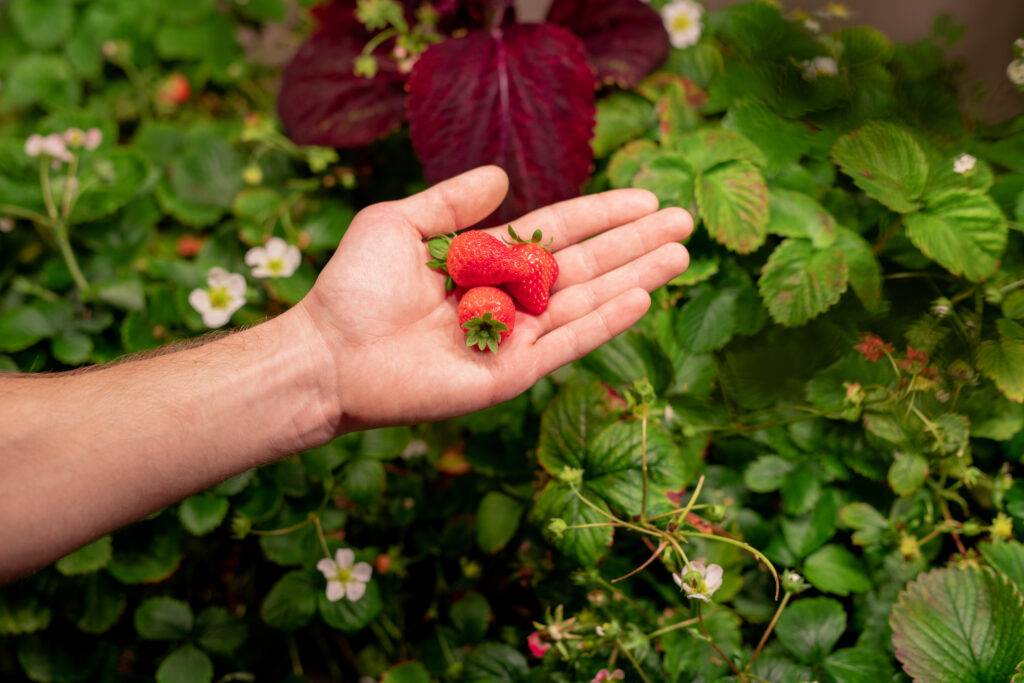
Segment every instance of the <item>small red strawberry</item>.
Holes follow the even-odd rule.
[[[518,259],[527,264],[528,274],[507,284],[506,288],[523,310],[535,315],[545,312],[548,305],[551,290],[558,276],[558,264],[551,252],[539,243],[542,237],[539,230],[534,232],[530,241],[526,241],[519,237],[513,228],[509,226],[509,234],[516,243],[512,247]]]
[[[465,332],[467,346],[471,347],[476,346],[480,351],[489,350],[497,353],[497,348],[513,331],[515,320],[515,306],[511,297],[503,291],[494,287],[484,286],[471,288],[463,296],[458,307],[459,326]]]
[[[161,104],[173,106],[181,105],[185,103],[189,100],[191,93],[191,86],[189,81],[185,75],[179,72],[175,72],[166,77],[159,87],[157,94],[157,99]]]
[[[520,260],[515,258],[511,247],[487,233],[479,230],[472,230],[453,236],[443,236],[432,239],[427,245],[432,257],[427,266],[440,270],[446,270],[451,280],[448,284],[448,290],[452,289],[454,284],[466,288],[497,285],[524,277],[528,274],[527,265]]]

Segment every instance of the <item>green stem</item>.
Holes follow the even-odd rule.
[[[323,531],[319,514],[311,512],[309,515],[309,519],[313,524],[322,549],[326,558],[331,558],[331,554],[327,542],[325,535]]]
[[[735,664],[720,648],[715,642],[713,637],[707,629],[702,616],[702,608],[698,601],[697,610],[697,617],[700,628],[708,643],[721,658],[726,662],[733,673],[742,679],[743,675]]]
[[[659,629],[652,632],[645,637],[650,640],[673,631],[682,629],[696,624],[699,622],[699,618],[693,617]]]
[[[644,683],[652,683],[643,670],[640,664],[632,653],[619,641],[617,641],[617,645],[630,662],[631,664],[637,672],[639,676]]]
[[[760,640],[747,665],[746,670],[749,670],[754,664],[760,655],[776,625],[781,615],[792,596],[792,593],[787,592],[775,612],[771,620],[767,626]]]
[[[9,215],[29,220],[47,227],[51,227],[51,220],[47,217],[37,212],[17,206],[6,204],[0,204],[0,215]]]
[[[40,162],[40,180],[44,203],[47,213],[51,220],[56,220],[58,216],[52,193],[52,189],[49,172],[49,157],[43,157]]]
[[[66,225],[63,221],[57,220],[54,226],[54,236],[59,250],[79,291],[84,292],[88,289],[89,284],[81,270],[74,252],[71,246]]]
[[[367,42],[362,51],[362,55],[367,55],[372,54],[375,49],[382,43],[398,34],[397,30],[393,28],[382,31],[372,38]]]
[[[647,430],[649,407],[645,404],[643,409],[641,421],[641,448],[642,478],[641,523],[646,523],[647,519],[648,474],[647,449]]]
[[[289,634],[286,639],[286,641],[292,668],[292,673],[298,677],[303,677],[304,673],[299,652],[293,636]]]
[[[74,187],[77,183],[77,178],[78,164],[79,160],[77,155],[72,155],[72,159],[69,165],[69,169],[66,177],[62,199],[62,204],[60,216],[63,223],[67,224],[73,203],[78,193]]]
[[[780,589],[780,580],[776,570],[768,558],[759,551],[748,544],[727,537],[697,532],[684,531],[679,533],[685,537],[696,537],[723,542],[729,544],[742,548],[754,556],[768,568],[775,582],[776,592],[776,598]]]
[[[270,530],[251,530],[247,533],[258,536],[280,536],[292,533],[310,524],[311,520],[308,518],[287,527]]]

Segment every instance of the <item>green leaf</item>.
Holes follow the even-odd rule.
[[[85,578],[78,593],[75,614],[75,624],[82,632],[94,635],[105,633],[120,621],[127,604],[127,596],[121,588],[104,574],[92,574]]]
[[[897,495],[908,496],[916,491],[924,483],[929,471],[928,461],[922,456],[916,453],[908,453],[898,452],[889,470],[887,478],[890,486]]]
[[[156,640],[180,640],[188,637],[192,630],[194,622],[193,613],[189,605],[179,600],[167,597],[152,597],[141,603],[134,613],[134,624],[139,636],[145,639]]]
[[[202,611],[196,619],[194,629],[196,641],[201,647],[210,652],[227,655],[232,654],[245,641],[247,634],[246,623],[232,616],[226,609],[219,607],[211,607]]]
[[[1024,290],[1016,290],[1006,295],[1001,303],[1001,307],[1002,313],[1005,317],[1017,320],[1024,319]]]
[[[1009,680],[1024,656],[1024,597],[1008,578],[989,569],[964,567],[935,569],[917,578],[902,591],[891,613],[892,641],[898,659],[909,676],[917,680],[964,683],[980,683]]]
[[[760,457],[749,465],[744,473],[744,483],[752,492],[765,493],[777,490],[781,487],[787,476],[794,467],[792,463],[776,455],[766,455]]]
[[[1006,221],[998,207],[987,195],[979,192],[952,190],[932,198],[923,210],[905,217],[907,236],[920,251],[953,273],[975,281],[984,279],[995,271],[1006,247],[1008,232]]]
[[[696,354],[719,349],[726,345],[736,332],[738,304],[740,290],[733,287],[704,287],[676,313],[677,329],[676,339],[681,346]]]
[[[572,383],[561,389],[542,414],[539,440],[537,450],[539,462],[549,474],[556,476],[566,467],[583,467],[590,440],[609,422],[605,402],[608,393],[599,383]]]
[[[835,683],[876,683],[893,679],[893,673],[888,655],[867,647],[860,646],[853,648],[847,648],[835,651],[824,660],[824,669]]]
[[[226,498],[210,491],[205,491],[186,498],[179,506],[178,515],[182,525],[192,534],[196,536],[202,536],[216,529],[223,521],[229,509],[229,502]]]
[[[66,576],[85,574],[97,571],[107,566],[112,556],[112,540],[110,536],[104,536],[84,546],[60,559],[56,563],[56,567],[59,572]]]
[[[20,351],[53,334],[55,330],[51,322],[38,308],[29,306],[16,307],[0,313],[0,350],[7,352]]]
[[[989,384],[979,390],[973,392],[962,401],[960,406],[970,420],[970,435],[976,438],[985,438],[1000,441],[1007,441],[1024,427],[1024,405],[1013,402],[1001,393],[993,385]]]
[[[1010,578],[1022,593],[1024,593],[1024,544],[1017,541],[983,542],[978,547],[986,562],[996,570]]]
[[[646,335],[634,330],[618,336],[599,347],[581,360],[582,365],[605,381],[617,386],[627,386],[640,379],[647,378],[651,383],[657,395],[665,391],[672,379],[672,363],[656,342]]]
[[[11,0],[9,9],[11,18],[21,37],[30,47],[42,51],[58,46],[63,42],[72,26],[73,16],[71,0]]]
[[[450,609],[450,616],[453,624],[462,635],[465,642],[477,642],[483,639],[493,615],[486,599],[477,592],[469,592],[452,605]]]
[[[843,596],[853,593],[860,593],[871,589],[872,583],[860,561],[844,546],[829,544],[820,548],[806,559],[804,565],[804,572],[808,581],[819,590]]]
[[[701,174],[720,164],[731,161],[740,161],[761,167],[766,165],[765,156],[756,145],[739,132],[728,128],[718,127],[705,127],[693,131],[679,138],[674,146],[683,156],[695,173]]]
[[[996,322],[1000,333],[1000,340],[988,340],[979,345],[976,354],[977,366],[985,376],[991,379],[1007,398],[1018,403],[1024,402],[1024,340],[1017,331],[1020,327],[1006,319],[1001,319]]]
[[[493,554],[502,549],[514,535],[518,527],[523,510],[523,506],[516,500],[498,491],[493,491],[486,494],[481,500],[477,509],[476,526],[476,538],[478,547],[484,552]]]
[[[9,636],[31,633],[45,629],[49,626],[51,619],[51,610],[33,593],[23,590],[15,592],[9,588],[0,591],[0,635]]]
[[[892,210],[901,213],[908,213],[920,207],[919,199],[925,187],[928,175],[928,165],[925,153],[909,131],[895,124],[884,122],[872,122],[838,139],[832,149],[832,158],[860,189]]]
[[[837,224],[831,214],[813,198],[801,192],[777,188],[772,188],[769,193],[770,207],[770,217],[767,227],[768,233],[789,237],[809,238],[815,248],[825,248],[834,243],[837,236]]]
[[[94,284],[95,297],[99,300],[122,309],[130,311],[141,311],[145,306],[145,295],[141,281],[136,278],[129,278]]]
[[[201,650],[190,644],[186,644],[171,652],[160,664],[156,673],[156,683],[210,683],[213,679],[214,670],[213,665],[208,656]]]
[[[689,163],[677,152],[660,150],[656,152],[646,153],[635,165],[635,171],[629,183],[634,187],[651,191],[657,196],[662,207],[673,206],[689,208],[694,200],[694,173]],[[631,148],[628,144],[624,149]]]
[[[661,153],[660,149],[653,141],[641,139],[629,143],[623,146],[614,153],[608,163],[607,172],[609,181],[614,188],[622,188],[632,186],[634,178],[645,162]],[[685,169],[691,185],[693,176],[692,169],[679,157],[679,164]]]
[[[596,123],[591,144],[596,158],[603,158],[626,143],[640,136],[654,124],[654,111],[652,105],[645,99],[627,91],[616,91],[608,96],[599,100],[597,104]]]
[[[631,515],[641,514],[642,471],[641,454],[643,437],[640,422],[615,422],[600,432],[593,441],[583,468],[584,492],[600,495],[613,508]],[[664,493],[670,490],[676,490],[688,483],[694,474],[695,464],[688,461],[665,427],[653,421],[648,424],[646,438],[648,475],[648,512],[665,510],[671,505]]]
[[[311,619],[316,610],[318,595],[324,594],[323,582],[318,580],[318,576],[304,570],[294,570],[282,576],[273,586],[262,602],[260,612],[263,621],[275,629],[286,631],[291,631],[306,625]]]
[[[383,463],[376,459],[362,457],[355,459],[346,465],[341,476],[341,484],[346,496],[355,503],[362,505],[370,505],[379,499],[385,489],[386,475]]]
[[[66,365],[79,365],[87,361],[93,349],[92,339],[87,335],[75,330],[65,330],[52,339],[51,349],[55,358]]]
[[[781,523],[783,535],[789,548],[797,559],[802,558],[819,548],[835,534],[837,509],[836,497],[829,489],[813,500],[810,509],[799,518],[783,518]],[[795,471],[793,475],[798,475],[799,471]],[[791,475],[790,480],[797,478]],[[808,475],[802,474],[803,479]]]
[[[839,512],[839,520],[846,527],[858,530],[875,529],[885,529],[888,525],[888,520],[872,506],[866,502],[856,501],[842,507]]]
[[[763,269],[759,282],[759,290],[774,321],[787,326],[800,325],[817,316],[838,302],[848,285],[849,271],[843,251],[835,245],[818,251],[808,239],[790,238],[780,244],[770,256]]]
[[[557,481],[550,481],[536,500],[531,514],[534,521],[543,527],[553,518],[560,518],[570,525],[592,524],[607,521],[607,518],[583,503],[569,487]],[[594,565],[612,543],[612,530],[610,526],[579,529],[569,529],[559,538],[553,539],[552,543],[564,553],[575,559],[582,565],[587,566]],[[607,509],[606,504],[594,495],[592,502],[602,509]]]
[[[114,542],[114,553],[107,568],[111,575],[124,584],[158,583],[171,576],[177,569],[182,559],[181,538],[180,530],[166,525],[161,526],[137,525],[118,533]]]
[[[525,658],[522,654],[506,645],[495,643],[485,643],[472,651],[465,659],[464,678],[464,683],[523,683],[528,679],[529,669]]]
[[[708,231],[714,239],[731,250],[743,254],[756,250],[765,240],[769,214],[767,187],[759,168],[747,161],[738,161],[722,165],[700,175],[696,187],[696,197],[701,216]]]
[[[419,662],[413,661],[400,664],[386,671],[380,679],[380,683],[430,683],[430,676],[426,668]]]
[[[67,61],[58,55],[30,53],[22,58],[13,65],[4,83],[2,101],[20,108],[26,108],[37,104],[50,109],[61,109],[74,106],[79,100],[81,93],[81,86]]]
[[[344,598],[335,602],[328,601],[324,590],[319,590],[317,598],[319,613],[326,624],[345,633],[354,633],[365,627],[377,617],[382,610],[383,606],[378,585],[375,580],[371,580],[366,586],[366,592],[356,603]]]
[[[841,604],[833,599],[817,597],[801,599],[793,602],[783,613],[778,622],[776,632],[779,642],[800,661],[806,663],[818,663],[827,656],[846,628],[847,621],[845,612]]]
[[[39,683],[74,683],[96,678],[96,660],[93,656],[94,650],[81,647],[69,647],[63,638],[45,638],[41,636],[30,636],[17,640],[17,655],[18,661],[28,678]]]
[[[732,104],[723,122],[725,126],[736,130],[755,143],[761,150],[770,168],[779,168],[796,161],[810,149],[813,137],[810,129],[803,124],[782,118],[761,102],[749,98]]]
[[[886,305],[882,290],[882,268],[871,245],[861,235],[840,226],[834,247],[843,253],[848,266],[850,286],[868,311],[877,314],[885,311]]]

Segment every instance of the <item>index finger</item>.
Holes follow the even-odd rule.
[[[512,223],[517,232],[526,239],[537,229],[543,232],[543,242],[552,251],[556,251],[613,228],[635,220],[652,213],[658,209],[659,203],[655,195],[647,190],[635,189],[618,189],[580,197],[553,204],[530,212]],[[507,225],[486,230],[499,238],[507,234]]]

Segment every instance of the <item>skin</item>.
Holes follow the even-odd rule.
[[[680,243],[693,230],[691,217],[681,209],[658,210],[657,198],[644,190],[619,190],[578,198],[540,209],[514,222],[525,234],[541,228],[558,261],[560,273],[548,311],[537,317],[518,312],[515,332],[493,356],[468,349],[457,325],[456,300],[445,293],[443,276],[428,269],[425,238],[476,224],[498,206],[508,190],[508,179],[498,167],[481,167],[402,200],[369,206],[356,216],[338,249],[305,299],[287,312],[260,325],[201,344],[72,373],[0,376],[0,582],[46,565],[91,540],[238,473],[325,442],[347,431],[439,420],[478,410],[515,397],[547,374],[587,353],[633,325],[650,306],[649,292],[686,270],[689,255]],[[499,237],[505,226],[490,229]]]

